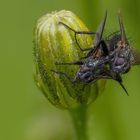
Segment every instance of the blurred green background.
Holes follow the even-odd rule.
[[[76,14],[86,23],[90,30],[95,31],[106,9],[108,10],[108,19],[105,33],[109,33],[116,29],[118,25],[117,16],[116,16],[118,9],[122,10],[127,34],[130,39],[133,46],[140,49],[139,45],[140,43],[140,0],[113,0],[115,1],[107,0],[69,0],[71,1],[63,0],[11,0],[13,1],[5,0],[0,0],[0,67],[0,110],[0,140],[63,140],[65,139],[70,140],[71,136],[73,133],[72,125],[67,111],[60,110],[54,107],[50,104],[36,87],[33,78],[33,42],[32,44],[33,36],[33,29],[38,18],[44,14],[52,11],[65,9],[73,11]],[[133,67],[129,73],[124,76],[124,84],[129,92],[130,96],[126,96],[120,86],[113,81],[108,81],[105,91],[91,106],[89,110],[90,114],[88,119],[93,121],[93,124],[89,123],[90,132],[89,133],[91,140],[140,140],[140,67]]]

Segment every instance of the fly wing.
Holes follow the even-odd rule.
[[[121,40],[122,41],[125,43],[127,43],[127,40],[124,27],[122,19],[122,16],[119,10],[118,14],[119,26],[120,28]],[[134,59],[132,61],[132,65],[140,65],[140,51],[139,51],[136,49],[132,48],[132,52]]]
[[[127,40],[124,27],[123,23],[122,18],[121,12],[119,10],[118,14],[119,28],[120,28],[121,40],[122,41],[125,43],[127,43]]]
[[[101,41],[104,29],[106,21],[107,15],[107,11],[106,11],[104,16],[99,26],[98,27],[94,41],[94,46],[98,46],[99,42]]]
[[[94,43],[94,48],[90,51],[89,52],[86,57],[93,56],[95,56],[95,52],[98,51],[99,45],[100,41],[101,42],[104,29],[106,21],[107,15],[107,11],[106,11],[104,16],[99,26],[98,27],[97,31],[96,32],[95,39],[94,37],[94,41],[93,45]]]
[[[136,49],[133,48],[132,51],[134,59],[133,61],[132,59],[132,65],[140,65],[140,51]]]

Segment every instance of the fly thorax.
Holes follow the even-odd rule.
[[[98,63],[98,59],[96,60],[97,59],[92,59],[94,60],[90,61],[86,64],[87,66],[88,67],[93,69],[97,66],[99,62]]]
[[[123,41],[120,40],[120,42],[119,40],[117,44],[118,48],[126,48],[127,44]]]

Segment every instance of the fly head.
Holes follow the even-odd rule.
[[[119,33],[115,34],[110,40],[108,43],[109,45],[110,51],[111,49],[110,54],[111,58],[110,65],[110,69],[114,72],[121,74],[128,72],[131,66],[132,60],[133,60],[133,56],[131,48],[127,39],[126,36],[123,23],[122,21],[122,17],[119,11],[118,15],[119,25]]]

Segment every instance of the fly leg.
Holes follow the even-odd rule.
[[[91,48],[84,48],[86,49],[81,48],[77,40],[77,34],[88,34],[89,35],[96,34],[96,32],[84,31],[77,31],[73,29],[64,23],[62,22],[58,22],[63,25],[75,33],[75,39],[76,43],[81,51],[87,51],[93,49]]]
[[[83,65],[83,62],[81,61],[73,61],[75,62],[71,62],[59,63],[56,62],[55,64],[58,65]]]

